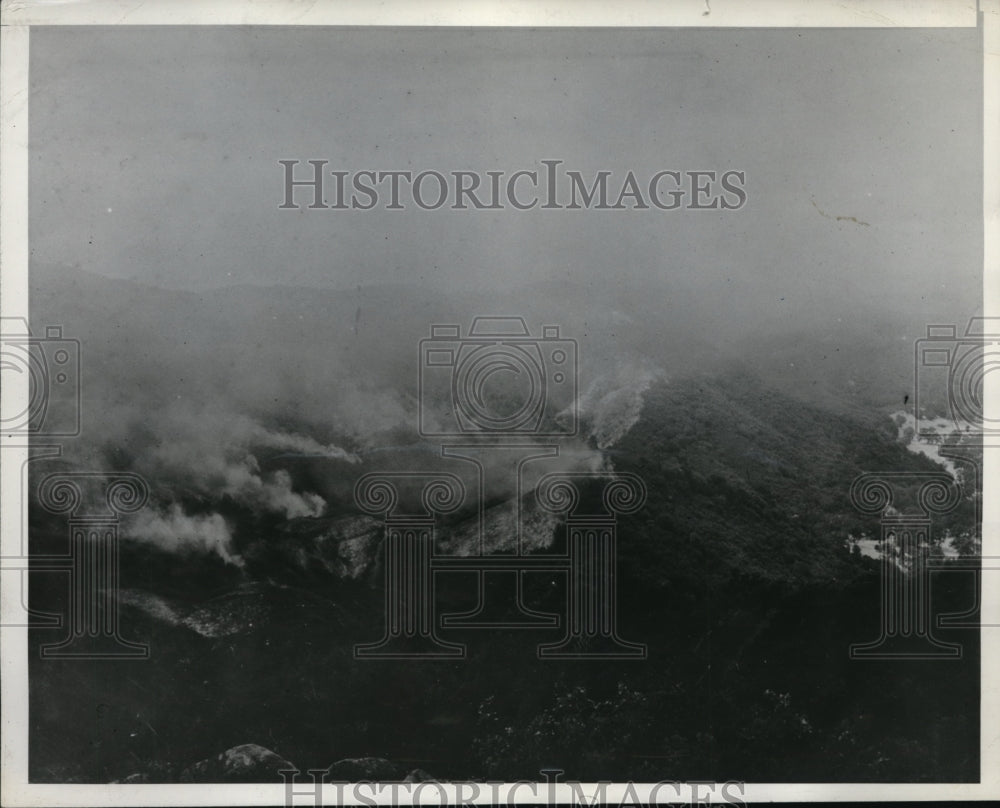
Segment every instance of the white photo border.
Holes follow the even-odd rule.
[[[1000,142],[1000,0],[777,0],[749,3],[730,0],[619,0],[498,0],[461,2],[457,0],[386,0],[378,3],[295,0],[197,0],[3,0],[0,7],[0,312],[5,317],[28,316],[28,62],[31,27],[53,25],[269,25],[577,27],[807,27],[812,28],[983,27],[984,316],[1000,316],[1000,152],[994,145]],[[285,805],[284,785],[77,785],[32,784],[28,782],[27,628],[11,627],[0,630],[0,804],[11,806],[228,805]],[[1000,798],[1000,636],[984,629],[981,662],[981,782],[949,784],[808,783],[746,783],[742,795],[745,802],[880,801]],[[19,555],[22,519],[8,517],[22,511],[19,477],[28,452],[13,436],[2,435],[3,457],[0,472],[0,556]],[[1000,456],[984,451],[983,557],[1000,555]],[[573,804],[578,797],[567,785],[543,786],[539,796],[513,783],[465,801],[485,805],[498,798],[515,803]],[[1000,577],[983,575],[982,613],[1000,613]],[[986,374],[985,418],[1000,417],[1000,374]],[[27,401],[27,385],[5,384],[0,391],[4,411],[21,411]],[[19,587],[0,586],[0,613],[4,624],[21,610]],[[454,801],[458,784],[443,783],[418,795],[416,802],[439,805],[444,794]],[[322,791],[323,804],[366,804],[347,792],[338,799],[334,785]],[[605,786],[604,798],[615,803],[626,795],[626,783]],[[687,801],[695,784],[686,784],[686,793],[659,791],[672,802]],[[648,798],[652,784],[634,786],[628,797]],[[599,784],[582,784],[587,798],[599,792]],[[295,799],[295,804],[315,804],[312,795]]]

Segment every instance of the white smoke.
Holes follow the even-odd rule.
[[[328,504],[320,493],[296,487],[292,475],[280,465],[289,457],[322,457],[353,464],[360,462],[355,455],[335,445],[322,443],[305,434],[268,428],[252,417],[220,408],[198,408],[181,401],[168,401],[156,412],[154,420],[125,409],[117,421],[110,411],[105,413],[107,428],[101,438],[118,445],[127,445],[133,456],[131,468],[148,482],[151,500],[145,509],[129,519],[122,529],[126,538],[150,543],[168,552],[215,554],[228,563],[242,567],[244,562],[234,548],[233,528],[219,512],[224,499],[258,515],[277,515],[288,519],[324,516]],[[101,463],[99,444],[79,446],[84,462],[93,467]],[[196,515],[180,503],[199,502]],[[276,460],[279,467],[269,471],[261,465]]]
[[[289,518],[322,516],[326,510],[326,502],[320,495],[311,492],[297,493],[292,489],[292,480],[287,471],[280,469],[268,475],[261,475],[256,457],[247,454],[240,462],[227,464],[218,471],[223,483],[214,489],[217,494],[226,495],[255,512],[277,513]]]
[[[172,549],[200,550],[232,561],[244,543],[235,514],[238,509],[269,520],[329,517],[350,501],[353,477],[384,463],[393,468],[418,440],[417,339],[427,333],[427,323],[456,321],[455,304],[436,294],[401,305],[398,290],[367,290],[355,296],[290,290],[277,294],[254,289],[226,290],[206,295],[174,295],[150,287],[134,300],[131,291],[95,278],[58,272],[47,278],[32,276],[41,287],[39,317],[48,322],[76,321],[88,353],[87,382],[82,393],[87,428],[80,440],[68,447],[63,459],[79,469],[129,470],[141,475],[149,485],[151,499],[144,515],[132,522],[135,537]],[[610,471],[609,449],[639,418],[642,394],[654,376],[637,363],[623,364],[620,344],[588,341],[584,394],[577,403],[593,434],[559,440],[560,456],[529,466],[521,493],[529,492],[538,476],[553,469]],[[594,334],[636,328],[619,306]],[[352,331],[359,302],[365,304],[365,332]],[[492,476],[517,481],[516,468],[490,469]],[[551,301],[544,301],[546,311],[532,316],[532,322],[551,322]],[[471,468],[465,470],[471,491],[476,483]],[[461,312],[477,308],[462,299]]]
[[[146,508],[127,521],[123,529],[125,538],[151,543],[164,550],[171,552],[199,552],[216,554],[226,562],[238,566],[244,565],[242,559],[233,552],[231,531],[224,518],[220,514],[186,515],[180,505],[175,503],[164,509]]]
[[[603,450],[614,446],[633,427],[640,417],[645,393],[656,379],[661,375],[660,371],[640,362],[622,362],[595,379],[578,399],[576,403],[579,415],[589,421],[591,433],[599,449]]]
[[[285,451],[307,456],[320,456],[344,460],[351,463],[357,463],[361,460],[355,455],[343,449],[332,444],[324,445],[307,436],[294,433],[268,430],[261,425],[246,418],[239,418],[244,424],[245,436],[250,442],[263,448]]]
[[[184,412],[176,410],[157,423],[157,434],[172,437],[151,442],[136,458],[137,470],[151,480],[171,488],[173,493],[189,492],[208,499],[226,497],[256,513],[277,514],[287,518],[323,516],[328,505],[321,495],[315,492],[294,490],[292,477],[285,469],[263,472],[256,453],[267,450],[308,457],[322,456],[353,463],[359,462],[354,455],[334,445],[324,445],[305,435],[268,429],[247,416],[209,412]]]
[[[909,451],[915,454],[922,454],[942,466],[954,477],[958,480],[960,473],[952,459],[940,454],[940,445],[955,428],[953,423],[944,418],[938,418],[929,424],[925,419],[923,424],[924,434],[918,432],[916,419],[913,413],[901,410],[894,413],[890,416],[897,426],[899,441],[904,444]],[[936,442],[932,442],[929,437],[937,436]]]

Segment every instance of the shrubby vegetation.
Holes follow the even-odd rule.
[[[380,636],[382,600],[377,579],[333,580],[320,569],[309,575],[265,557],[244,572],[131,546],[123,559],[123,581],[177,604],[198,604],[214,621],[246,628],[212,637],[126,607],[123,632],[150,643],[157,663],[32,662],[31,763],[33,779],[103,781],[145,771],[155,780],[174,780],[185,766],[239,744],[258,743],[305,768],[368,754],[420,767],[441,778],[536,778],[548,766],[576,779],[817,781],[974,780],[978,778],[978,643],[974,632],[951,632],[947,639],[965,644],[962,660],[921,662],[850,661],[847,648],[878,636],[879,566],[845,547],[847,534],[878,536],[878,521],[852,510],[847,493],[856,474],[871,470],[937,470],[929,459],[905,451],[889,418],[860,420],[770,392],[746,374],[659,383],[647,393],[643,417],[614,449],[615,467],[642,475],[651,494],[643,510],[620,521],[620,627],[624,638],[648,644],[646,662],[539,661],[534,646],[558,638],[559,632],[454,632],[470,648],[467,661],[354,662],[351,646]],[[941,574],[935,584],[936,607],[956,612],[971,605],[971,581],[966,574]],[[563,589],[550,573],[526,575],[526,598],[537,609],[561,611]],[[974,504],[970,497],[938,525],[956,535],[975,533]],[[475,596],[469,579],[444,585],[441,600],[459,611]],[[56,523],[37,519],[38,546],[65,541]],[[31,589],[37,605],[58,602],[61,587],[52,581]],[[49,634],[33,632],[32,643],[53,640]]]

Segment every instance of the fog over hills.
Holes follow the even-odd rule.
[[[912,345],[923,324],[864,310],[829,314],[805,326],[769,321],[743,333],[717,316],[717,303],[651,283],[643,289],[543,284],[494,294],[449,296],[425,287],[396,285],[345,290],[243,286],[185,293],[69,270],[41,267],[32,272],[32,321],[63,325],[65,334],[82,342],[83,435],[66,449],[66,461],[81,468],[130,469],[145,475],[152,485],[156,507],[131,525],[133,534],[172,549],[207,549],[239,564],[231,522],[221,511],[288,519],[328,517],[351,511],[352,482],[367,470],[392,467],[404,457],[440,466],[436,447],[418,435],[418,341],[430,335],[430,324],[456,323],[466,332],[473,315],[519,314],[536,333],[542,324],[559,324],[562,336],[578,341],[578,408],[586,431],[578,440],[561,440],[563,461],[582,467],[613,466],[623,451],[618,445],[642,414],[645,420],[671,418],[661,393],[649,399],[650,388],[681,397],[682,420],[709,406],[719,382],[746,395],[717,416],[737,424],[748,421],[755,388],[817,408],[817,419],[851,416],[870,426],[898,407],[912,385]]]

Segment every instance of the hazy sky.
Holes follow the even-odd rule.
[[[171,287],[195,289],[245,283],[337,286],[417,280],[461,289],[560,278],[669,279],[712,295],[746,295],[810,307],[881,301],[921,311],[977,305],[981,295],[981,56],[976,30],[525,31],[79,27],[33,29],[31,36],[31,259]],[[513,170],[538,168],[539,159],[561,158],[570,169],[649,175],[660,169],[745,170],[749,202],[740,211],[281,211],[283,159],[325,159],[340,170]]]

